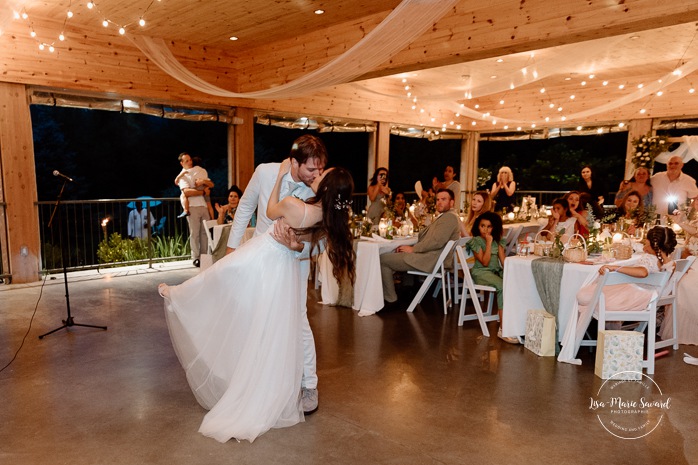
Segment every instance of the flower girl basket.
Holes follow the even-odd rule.
[[[582,235],[578,234],[574,234],[568,239],[563,253],[563,257],[565,261],[575,263],[581,262],[587,260],[587,248],[586,243]],[[576,236],[582,241],[575,244],[571,243]]]
[[[552,247],[552,241],[547,242],[543,236],[544,233],[549,235],[551,239],[555,236],[549,231],[545,230],[541,230],[541,231],[537,233],[534,239],[534,249],[533,253],[537,256],[544,256],[546,248]]]
[[[625,260],[631,258],[633,252],[632,241],[627,233],[622,232],[624,238],[619,242],[613,243],[611,247],[613,251],[615,259],[620,260]]]

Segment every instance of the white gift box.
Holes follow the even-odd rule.
[[[636,331],[606,330],[600,330],[598,334],[595,368],[595,374],[603,379],[611,378],[621,380],[639,380],[642,376],[642,365],[644,349],[644,334]]]
[[[540,356],[555,356],[555,348],[556,328],[555,317],[544,310],[529,310],[527,316],[526,325],[525,340],[524,347],[529,350]]]

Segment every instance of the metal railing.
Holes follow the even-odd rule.
[[[128,264],[147,263],[151,266],[154,261],[161,261],[188,258],[188,240],[189,231],[186,218],[177,218],[182,209],[179,198],[161,198],[148,200],[129,198],[80,201],[63,201],[49,228],[55,202],[38,202],[41,248],[41,270],[49,273],[62,270],[62,259],[61,240],[64,247],[68,270],[80,270]],[[146,227],[140,232],[129,229],[129,217],[135,206],[146,208],[146,218],[151,218],[151,228]]]

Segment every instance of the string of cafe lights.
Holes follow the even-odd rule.
[[[151,0],[148,5],[138,17],[138,21],[132,21],[123,23],[109,19],[99,7],[96,1],[88,1],[86,5],[87,9],[97,12],[102,19],[101,23],[103,27],[116,26],[120,35],[125,35],[128,28],[132,27],[136,24],[141,27],[145,27],[146,23],[144,18],[154,4],[162,1],[160,0]],[[52,53],[54,52],[57,44],[56,39],[51,41],[39,39],[34,24],[25,8],[21,10],[12,12],[15,20],[21,19],[28,23],[30,31],[30,37],[36,40],[40,50],[47,50]],[[72,7],[72,0],[70,0],[67,9],[60,32],[57,38],[58,42],[64,42],[67,40],[66,33],[66,27],[69,21],[74,15]]]
[[[506,130],[514,129],[520,131],[536,128],[540,124],[556,121],[564,124],[568,117],[563,113],[566,103],[554,102],[547,92],[544,84],[536,92],[546,95],[548,108],[552,111],[553,115],[541,115],[539,122],[533,121],[528,122],[518,121],[516,126],[510,123],[499,126]],[[461,110],[454,110],[455,118],[447,123],[443,121],[440,125],[443,132],[449,129],[461,130],[465,123],[455,120],[465,113],[471,113],[471,126],[477,126],[478,120],[491,123],[495,127],[498,123],[498,118],[489,111],[483,112],[480,108],[480,104],[476,103],[470,107],[456,102]],[[683,56],[670,75],[679,78],[668,84],[659,79],[660,88],[650,93],[642,104],[642,108],[637,112],[642,115],[646,114],[648,105],[651,100],[664,94],[667,86],[682,79],[681,65],[685,64]],[[601,80],[595,73],[589,73],[579,83],[581,89],[591,89],[595,82],[599,83],[602,88],[613,84],[607,80]],[[426,112],[424,105],[417,105],[418,100],[413,86],[409,84],[407,78],[402,78],[407,97],[412,100],[412,110],[418,110],[421,114]],[[633,85],[627,82],[617,83],[619,90],[632,90],[635,85],[639,90],[645,87],[644,83]],[[613,125],[623,129],[627,123],[621,122],[611,125],[605,125],[596,129],[599,134],[609,130]],[[689,94],[693,95],[696,91],[691,80],[685,76]],[[505,92],[499,100],[500,105],[504,103],[507,94],[516,87],[512,83],[509,90]],[[464,97],[468,100],[478,99],[472,95],[472,90],[464,92]],[[432,126],[439,127],[435,117],[427,113]],[[569,97],[568,103],[572,102],[578,97],[573,92]],[[530,68],[530,64],[520,70],[524,75]],[[535,79],[537,73],[533,68],[532,74]],[[577,126],[576,130],[583,130],[584,126]],[[439,135],[439,130],[433,130],[434,134]],[[690,43],[684,53],[684,57],[690,47]],[[569,76],[564,80],[572,80]],[[428,97],[421,100],[429,100]],[[498,62],[504,61],[500,58]],[[553,114],[558,112],[559,116]],[[504,122],[504,118],[499,118]]]

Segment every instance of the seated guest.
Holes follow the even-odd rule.
[[[501,218],[498,214],[491,212],[483,212],[475,221],[473,228],[473,237],[467,244],[467,249],[473,252],[475,262],[470,272],[475,284],[491,286],[497,289],[497,301],[500,317],[500,326],[498,337],[509,343],[518,344],[518,339],[511,337],[502,337],[501,328],[503,301],[503,266],[505,258],[506,242],[503,236],[503,227]]]
[[[560,233],[569,236],[574,235],[576,221],[577,221],[570,211],[568,202],[563,198],[556,198],[552,204],[552,214],[543,230],[549,231],[555,234]]]
[[[635,170],[630,180],[622,180],[615,198],[615,203],[616,207],[622,207],[626,196],[631,192],[635,191],[639,193],[641,197],[643,205],[646,207],[652,204],[653,192],[650,180],[650,173],[648,167],[638,166]]]
[[[615,265],[611,264],[603,265],[598,271],[602,275],[608,272],[617,272],[631,276],[641,278],[646,277],[650,273],[662,271],[673,271],[675,265],[670,257],[677,244],[675,233],[672,229],[659,226],[654,226],[648,233],[644,243],[643,254],[624,265]],[[629,283],[605,286],[603,292],[607,311],[614,311],[633,310],[646,307],[653,297],[655,289],[641,284]],[[591,301],[597,285],[596,281],[580,289],[577,295],[577,300],[580,312],[584,312]]]
[[[233,184],[228,191],[228,203],[222,206],[217,203],[215,205],[216,211],[218,212],[217,223],[219,224],[232,224],[240,199],[242,196],[242,190],[237,186]]]
[[[397,301],[393,273],[397,271],[402,272],[412,270],[431,272],[447,242],[451,240],[457,240],[459,236],[458,229],[458,217],[450,212],[455,202],[453,192],[447,189],[440,189],[436,196],[436,208],[438,216],[431,224],[420,231],[418,242],[413,246],[404,245],[397,248],[395,253],[387,253],[380,255],[382,282],[384,299],[390,303]]]
[[[461,237],[468,237],[473,236],[472,230],[476,219],[479,215],[485,212],[491,211],[492,203],[489,193],[485,191],[478,191],[473,194],[465,223],[465,229],[461,233]]]
[[[576,219],[575,228],[576,226],[576,232],[586,237],[589,233],[586,206],[590,198],[586,193],[582,194],[577,191],[570,191],[562,197],[567,200],[569,205],[569,209],[572,217]]]
[[[415,216],[406,207],[406,198],[404,192],[398,192],[395,196],[393,203],[393,210],[395,217],[393,221],[393,226],[400,227],[405,221],[409,219],[415,227],[419,224]]]
[[[641,194],[636,191],[632,191],[626,195],[623,205],[617,208],[612,221],[626,220],[624,221],[629,224],[626,232],[631,235],[634,234],[636,228],[642,226],[644,207],[642,203]]]

